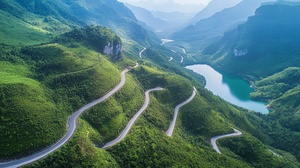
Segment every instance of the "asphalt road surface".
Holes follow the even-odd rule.
[[[120,142],[128,133],[132,127],[135,122],[141,114],[145,111],[148,106],[150,102],[150,98],[149,93],[153,91],[159,91],[164,89],[160,87],[156,87],[158,88],[151,89],[146,91],[145,94],[145,100],[144,104],[141,108],[133,117],[129,122],[125,128],[121,133],[116,139],[105,144],[102,148],[105,149],[114,145]]]
[[[233,137],[242,135],[242,132],[238,130],[233,128],[235,132],[235,133],[228,134],[224,135],[216,136],[211,139],[211,143],[213,147],[213,148],[217,153],[221,154],[221,153],[216,143],[217,140],[219,139]]]
[[[195,87],[194,88],[193,92],[190,98],[183,102],[179,104],[175,107],[173,119],[170,125],[168,131],[167,129],[166,133],[168,136],[172,136],[173,131],[175,126],[178,114],[179,109],[183,106],[187,104],[192,101],[195,96],[197,91]]]
[[[148,48],[144,48],[144,49],[140,51],[139,56],[141,59],[142,57],[142,53]]]
[[[59,140],[59,141],[43,150],[32,155],[19,159],[3,163],[0,163],[0,167],[11,168],[19,167],[36,161],[48,155],[58,149],[63,145],[71,138],[75,131],[76,127],[76,121],[77,119],[83,112],[99,103],[103,102],[105,100],[111,96],[123,87],[125,83],[126,79],[126,72],[128,72],[128,69],[125,69],[125,70],[121,72],[121,81],[118,85],[105,95],[102,97],[84,106],[77,111],[69,117],[68,122],[68,127],[67,132],[64,137]]]

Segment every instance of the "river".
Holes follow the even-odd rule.
[[[236,105],[247,109],[252,110],[266,114],[270,112],[268,110],[266,107],[266,103],[264,102],[251,100],[250,97],[250,93],[254,91],[254,89],[250,87],[250,84],[246,81],[239,77],[234,77],[223,73],[223,74],[215,70],[211,67],[207,65],[199,64],[197,65],[188,66],[185,68],[192,70],[197,73],[205,77],[206,81],[206,85],[205,88],[206,88],[214,93],[214,94],[219,96],[229,102]]]

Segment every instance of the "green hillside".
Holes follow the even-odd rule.
[[[64,134],[65,130],[64,126],[67,120],[67,116],[88,102],[101,96],[119,82],[119,70],[102,55],[81,45],[81,46],[71,48],[58,44],[48,44],[32,47],[25,47],[20,50],[14,49],[1,55],[1,102],[1,117],[2,123],[0,131],[4,138],[1,139],[1,149],[5,149],[1,153],[1,157],[9,157],[31,153],[56,141]],[[13,145],[18,143],[19,147]]]
[[[230,153],[230,155],[220,155],[214,152],[208,141],[213,136],[230,132],[232,127],[236,127],[246,132],[252,133],[256,138],[252,136],[243,143],[260,142],[257,138],[265,137],[248,120],[246,115],[204,89],[196,80],[192,83],[188,79],[170,72],[163,71],[149,62],[149,66],[142,66],[132,70],[127,76],[127,81],[125,87],[107,101],[96,106],[84,113],[79,123],[79,128],[72,140],[60,150],[43,160],[32,165],[34,167],[61,167],[88,166],[95,167],[99,166],[108,167],[114,165],[118,167],[160,166],[161,167],[203,165],[212,167],[229,166],[239,167],[243,166],[250,167],[256,164],[272,164],[280,166],[284,164],[295,168],[297,163],[288,163],[284,159],[278,158],[267,152],[262,154],[264,159],[254,159],[248,162],[241,159],[249,157],[230,152],[225,145],[221,149]],[[1,119],[5,125],[1,125],[1,134],[5,136],[1,143],[5,152],[1,152],[1,158],[10,158],[29,154],[54,142],[64,134],[67,116],[83,105],[101,96],[118,83],[119,77],[119,70],[107,60],[107,57],[87,48],[82,43],[71,47],[58,43],[29,47],[25,47],[20,50],[11,51],[6,54],[15,53],[9,57],[3,57],[1,73],[7,74],[11,74],[11,81],[1,84],[2,91],[1,108]],[[94,144],[102,145],[116,137],[128,121],[142,105],[145,90],[158,86],[165,87],[164,91],[152,93],[150,106],[137,122],[124,141],[106,151],[96,148]],[[173,139],[164,134],[169,125],[173,114],[174,107],[191,95],[193,85],[197,85],[199,93],[193,102],[183,108],[180,114]],[[267,151],[268,146],[260,145],[258,151]],[[20,83],[20,89],[10,89],[15,83]],[[257,146],[252,149],[255,154]],[[177,161],[177,157],[185,159]],[[123,65],[120,61],[117,65]],[[20,145],[17,149],[15,144]]]
[[[284,71],[275,74],[269,77],[263,79],[259,81],[254,84],[256,91],[250,95],[257,99],[267,99],[271,100],[270,105],[270,109],[274,109],[272,113],[281,119],[278,121],[284,126],[294,131],[300,131],[299,118],[300,120],[299,112],[299,108],[300,108],[299,104],[300,80],[299,75],[300,77],[300,68],[296,67],[286,68]]]
[[[57,138],[62,136],[64,131],[60,129],[64,124],[66,117],[62,111],[51,99],[47,89],[43,87],[41,83],[33,79],[27,77],[30,72],[26,66],[16,65],[6,62],[1,62],[0,84],[1,106],[1,127],[0,131],[3,138],[1,138],[1,147],[2,151],[0,157],[5,157],[26,154],[26,151],[32,149],[38,149],[57,140]]]
[[[260,129],[271,137],[271,144],[275,147],[285,150],[291,151],[299,160],[299,137],[297,136],[299,131],[299,70],[299,33],[298,28],[300,23],[296,16],[299,14],[299,3],[297,3],[282,1],[284,2],[271,3],[258,8],[255,16],[249,18],[246,23],[231,31],[225,33],[222,39],[204,49],[201,58],[199,56],[197,59],[210,64],[217,68],[221,69],[228,72],[241,75],[251,80],[256,91],[251,94],[252,99],[269,100],[269,106],[271,110],[271,114],[262,117],[266,123],[254,122],[262,127]]]
[[[273,137],[279,134],[266,133],[273,123],[269,122],[271,117],[249,112],[244,109],[232,105],[204,88],[205,81],[202,77],[183,68],[179,62],[180,57],[163,46],[159,45],[157,38],[137,23],[133,15],[123,4],[113,0],[93,0],[89,2],[81,0],[40,0],[0,0],[0,13],[4,18],[5,26],[0,27],[0,32],[10,31],[6,35],[11,41],[3,40],[0,51],[0,162],[24,157],[41,150],[58,141],[66,132],[68,117],[81,107],[106,94],[120,82],[120,72],[126,68],[130,69],[126,76],[126,84],[111,97],[84,112],[77,121],[77,128],[70,140],[59,149],[45,158],[24,167],[198,167],[299,167],[299,163],[295,157],[300,158],[295,151],[289,147],[287,151],[280,151],[280,157],[273,154],[270,150],[279,151],[269,146],[281,148],[290,141],[283,139],[283,144]],[[117,137],[131,118],[143,106],[146,89],[162,86],[164,90],[151,93],[149,106],[137,121],[126,137],[118,144],[105,150],[98,148]],[[193,91],[193,86],[197,87],[197,95],[190,103],[180,109],[173,137],[168,137],[165,132],[171,123],[174,112],[174,107],[189,98]],[[243,131],[243,136],[217,141],[223,154],[221,155],[214,151],[210,141],[213,136],[231,133],[233,127]],[[291,82],[289,91],[282,95],[282,100],[288,96],[294,96],[298,87]],[[148,47],[141,59],[138,54],[144,47]],[[297,73],[297,68],[290,68],[291,73]],[[168,62],[170,56],[174,56],[174,62]],[[140,63],[138,67],[132,68],[136,62]],[[25,39],[28,33],[32,33],[29,39]],[[19,29],[8,28],[14,25]],[[295,137],[298,130],[294,128]],[[297,103],[290,101],[288,105]],[[277,130],[283,131],[282,126]]]
[[[2,26],[0,28],[0,37],[6,37],[1,39],[0,43],[16,45],[23,45],[38,44],[49,41],[53,34],[56,35],[67,32],[75,28],[76,28],[88,25],[100,25],[108,27],[121,37],[130,40],[136,41],[144,45],[148,45],[160,42],[156,36],[140,25],[130,10],[121,3],[115,0],[109,1],[104,0],[102,1],[93,1],[88,3],[82,0],[73,1],[67,0],[60,1],[60,0],[41,0],[0,0],[0,14]],[[11,31],[10,28],[15,28],[15,31]],[[7,21],[12,21],[12,23],[7,23]],[[12,34],[11,32],[15,32],[18,34]],[[6,34],[3,32],[9,32],[11,33]]]
[[[231,152],[225,144],[221,149],[229,153],[228,155],[218,155],[212,148],[208,142],[211,136],[233,131],[229,128],[234,125],[243,128],[244,132],[248,131],[257,133],[254,126],[250,124],[246,117],[243,113],[217,98],[213,96],[202,88],[199,88],[199,93],[196,98],[189,105],[182,109],[173,137],[167,137],[165,134],[173,114],[174,105],[178,104],[191,94],[192,90],[192,86],[189,81],[177,75],[170,73],[166,73],[155,68],[151,68],[146,66],[142,66],[127,74],[128,80],[123,88],[114,96],[107,101],[96,106],[84,114],[82,118],[88,122],[80,120],[80,127],[75,136],[65,147],[43,160],[32,165],[32,167],[46,167],[51,164],[54,167],[71,167],[76,166],[80,167],[84,166],[95,167],[99,166],[104,167],[171,167],[175,166],[184,167],[191,167],[195,165],[202,165],[205,167],[251,167],[255,165],[272,165],[275,167],[297,167],[297,164],[290,163],[281,158],[275,157],[267,150],[268,148],[251,135],[247,135],[247,139],[234,145],[246,145],[251,147],[246,149],[251,151],[254,156],[260,152],[259,158],[254,158],[245,162],[244,158],[248,158],[249,156]],[[115,146],[106,150],[98,149],[93,146],[94,143],[101,145],[115,138],[129,120],[142,105],[143,91],[146,89],[156,87],[157,85],[164,86],[164,91],[156,92],[152,93],[150,106],[138,120],[129,134],[123,141]],[[185,117],[191,117],[200,124],[191,126],[186,121]],[[260,144],[259,146],[251,146],[252,142]],[[211,104],[219,104],[218,108]],[[204,110],[208,111],[203,114]],[[134,94],[131,90],[135,90]]]
[[[0,37],[0,42],[1,44],[12,45],[32,45],[41,43],[49,41],[47,40],[52,37],[52,33],[49,32],[38,27],[32,25],[20,20],[12,15],[3,11],[0,10],[0,22],[1,26]]]
[[[217,66],[218,66],[227,71],[251,75],[257,77],[267,77],[286,68],[293,66],[295,67],[299,66],[299,40],[300,35],[298,29],[300,23],[297,17],[299,14],[300,5],[285,5],[278,3],[280,4],[269,5],[265,5],[257,9],[255,16],[249,18],[247,22],[236,29],[226,33],[225,34],[222,40],[211,45],[204,50],[202,54],[206,55],[206,60]],[[232,66],[233,63],[236,66]]]

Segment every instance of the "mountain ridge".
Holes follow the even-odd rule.
[[[191,167],[199,165],[206,167],[253,167],[259,165],[263,167],[299,167],[299,163],[295,160],[293,155],[283,151],[279,151],[283,157],[275,157],[268,149],[274,140],[272,136],[263,132],[265,128],[271,128],[264,121],[263,116],[230,104],[204,88],[204,78],[184,68],[178,60],[178,55],[156,41],[157,37],[137,23],[132,13],[121,4],[111,0],[92,1],[94,5],[82,0],[42,1],[27,0],[21,2],[29,5],[30,10],[42,12],[43,6],[61,4],[63,9],[72,8],[69,12],[72,16],[75,9],[80,9],[75,16],[80,20],[84,17],[87,24],[94,22],[98,24],[79,26],[49,8],[50,12],[43,15],[23,9],[24,17],[22,24],[25,28],[25,19],[32,18],[37,22],[34,27],[39,30],[47,27],[52,36],[43,41],[32,40],[35,44],[27,44],[25,39],[15,39],[15,44],[1,44],[0,51],[0,131],[2,136],[0,145],[1,149],[0,154],[1,160],[20,158],[40,150],[57,141],[64,134],[69,115],[81,107],[104,95],[120,82],[120,71],[127,68],[132,70],[126,74],[126,82],[123,88],[107,100],[87,110],[77,121],[78,126],[72,138],[64,145],[49,156],[28,166],[29,167]],[[125,139],[107,150],[97,148],[114,139],[143,104],[145,90],[158,86],[163,87],[162,91],[151,94],[151,102],[146,111],[138,119]],[[166,136],[165,132],[170,124],[174,111],[174,107],[189,97],[194,89],[194,85],[198,92],[190,103],[181,108],[172,138]],[[220,141],[221,155],[214,151],[209,141],[214,136],[224,134],[232,131],[232,127],[239,129],[243,132],[243,136],[224,141]],[[15,6],[16,0],[5,0]],[[107,24],[111,29],[106,28],[98,23]],[[168,61],[170,55],[175,57],[174,61]],[[5,20],[19,20],[16,16]],[[101,13],[94,13],[99,10],[105,14],[98,18]],[[17,30],[7,28],[12,34]],[[137,54],[143,50],[142,58]],[[28,33],[37,31],[29,28]],[[117,11],[120,6],[125,10]],[[108,56],[114,52],[117,56]],[[18,44],[22,41],[23,45]]]
[[[197,14],[189,21],[189,24],[194,24],[203,19],[205,19],[209,17],[218,12],[222,11],[223,9],[231,7],[239,3],[242,0],[233,0],[227,1],[214,0],[210,1],[206,7]]]
[[[223,36],[224,32],[228,31],[233,29],[241,23],[246,21],[248,17],[255,14],[255,10],[264,2],[269,0],[258,0],[254,1],[248,0],[244,0],[232,7],[228,8],[216,13],[208,18],[198,21],[195,25],[191,25],[184,29],[177,32],[173,34],[173,38],[180,41],[191,42],[191,43],[196,42],[198,43],[197,49],[199,50],[203,49],[206,45],[218,40]],[[239,15],[235,14],[239,12]]]

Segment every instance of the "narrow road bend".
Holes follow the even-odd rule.
[[[141,59],[142,57],[142,53],[148,48],[144,48],[144,49],[140,51],[139,56]]]
[[[123,139],[125,138],[125,137],[129,132],[135,122],[141,114],[145,111],[148,106],[150,102],[150,98],[149,93],[153,91],[160,91],[164,89],[160,87],[156,87],[156,88],[148,90],[145,93],[145,100],[144,104],[141,108],[131,119],[125,128],[121,133],[116,139],[105,144],[102,148],[105,149],[109,147],[113,146],[118,143]]]
[[[195,96],[197,91],[195,87],[193,87],[194,89],[192,94],[191,97],[190,97],[185,101],[179,104],[175,107],[173,119],[170,125],[168,131],[167,129],[166,133],[168,136],[172,136],[173,130],[174,130],[177,118],[179,109],[183,106],[187,104],[193,100]]]
[[[233,128],[235,132],[236,133],[227,134],[213,137],[211,140],[211,145],[212,143],[213,148],[217,153],[222,154],[217,145],[216,142],[218,139],[233,137],[242,135],[242,132],[238,130]]]
[[[63,145],[71,138],[74,133],[76,129],[76,121],[77,119],[83,112],[99,103],[103,102],[105,100],[111,96],[123,87],[125,83],[126,79],[126,74],[128,71],[128,69],[126,69],[121,72],[121,80],[119,84],[104,96],[84,106],[70,116],[69,115],[68,124],[67,133],[58,141],[54,144],[41,151],[29,156],[20,159],[14,160],[8,162],[0,163],[0,167],[11,168],[19,167],[36,161],[48,155],[58,149]]]

